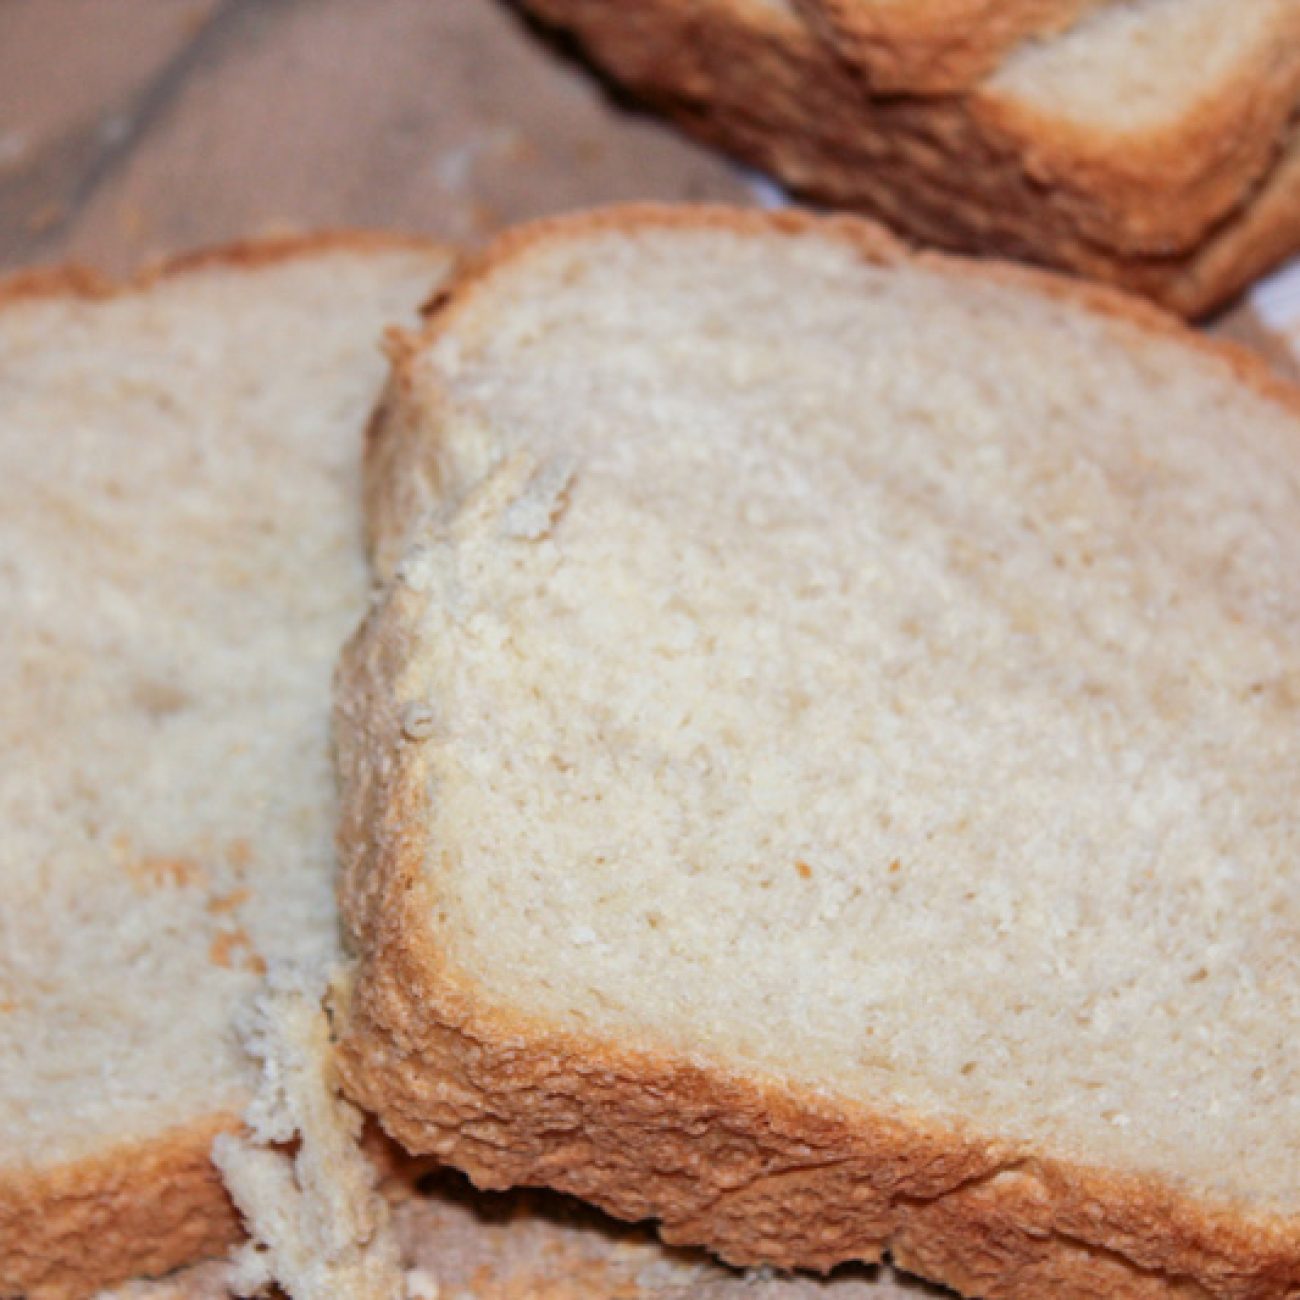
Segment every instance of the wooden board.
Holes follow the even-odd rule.
[[[12,0],[0,9],[0,268],[73,257],[118,273],[152,256],[265,231],[326,225],[398,227],[463,241],[480,239],[511,222],[600,201],[641,198],[747,201],[748,187],[729,165],[645,116],[614,105],[579,66],[543,42],[510,7],[485,0]]]

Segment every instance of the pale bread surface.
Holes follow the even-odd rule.
[[[214,1132],[234,1125],[252,1079],[229,1022],[269,959],[314,959],[335,951],[328,687],[335,653],[366,600],[355,489],[364,421],[382,373],[381,330],[409,319],[450,261],[445,251],[420,242],[353,235],[239,247],[193,258],[120,291],[76,273],[29,275],[4,287],[0,316],[0,642],[4,907],[0,912],[0,1294],[53,1300],[223,1249],[238,1223],[207,1155]]]
[[[235,1253],[233,1287],[237,1295],[250,1295],[274,1283],[293,1300],[406,1300],[405,1276],[388,1204],[377,1190],[378,1170],[361,1150],[362,1114],[338,1096],[330,1027],[324,1003],[328,975],[319,969],[292,965],[272,968],[265,985],[235,1019],[240,1042],[261,1068],[256,1090],[243,1115],[248,1132],[221,1134],[213,1144],[213,1157],[252,1238]]]

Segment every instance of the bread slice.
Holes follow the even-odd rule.
[[[216,1132],[234,1125],[253,1078],[230,1029],[231,1010],[256,984],[265,961],[328,955],[337,943],[332,888],[333,786],[327,740],[329,679],[337,649],[357,617],[367,589],[356,486],[361,430],[384,370],[378,336],[387,322],[408,319],[448,263],[445,252],[422,242],[353,235],[248,245],[185,260],[139,283],[115,290],[83,274],[30,275],[0,290],[0,742],[0,882],[0,1295],[57,1300],[224,1249],[239,1229],[208,1152]]]
[[[865,75],[872,90],[879,93],[937,94],[965,90],[995,68],[1005,55],[1025,40],[1066,29],[1087,10],[1112,0],[801,0],[811,23],[828,31],[844,53]]]
[[[369,506],[378,563],[394,580],[345,656],[336,688],[344,916],[361,964],[341,1012],[344,1087],[411,1150],[454,1162],[482,1186],[546,1183],[739,1262],[819,1268],[889,1252],[902,1266],[976,1296],[1260,1299],[1300,1293],[1300,944],[1300,812],[1300,397],[1241,354],[1198,338],[1132,300],[1034,273],[909,255],[874,226],[800,215],[645,208],[573,218],[510,236],[453,286],[425,332],[402,347],[376,429]]]
[[[1021,52],[969,96],[942,99],[874,98],[783,0],[646,0],[634,7],[602,0],[528,0],[532,10],[576,33],[596,61],[694,133],[777,175],[799,192],[876,217],[911,238],[953,249],[997,254],[1057,266],[1141,292],[1186,315],[1204,314],[1300,245],[1295,158],[1298,140],[1288,121],[1300,96],[1300,11],[1293,5],[1228,6],[1238,21],[1224,40],[1224,0],[1146,0],[1105,9],[1064,37]],[[1189,65],[1204,70],[1198,80],[1182,75]]]

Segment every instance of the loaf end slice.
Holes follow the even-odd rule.
[[[1300,406],[1260,368],[1127,299],[1025,272],[912,256],[859,222],[707,211],[630,210],[574,219],[512,236],[456,284],[427,331],[401,349],[371,453],[420,477],[420,491],[371,492],[386,594],[346,654],[337,691],[345,918],[361,963],[342,1012],[344,1086],[407,1146],[459,1165],[484,1187],[546,1183],[739,1262],[815,1268],[882,1255],[971,1295],[1264,1298],[1300,1289],[1296,1010],[1300,635]]]
[[[335,808],[328,739],[329,685],[335,654],[365,605],[368,584],[361,544],[359,465],[364,420],[383,378],[382,329],[410,321],[450,261],[446,251],[421,241],[355,234],[262,242],[188,257],[131,285],[115,287],[81,273],[27,275],[0,289],[0,744],[0,890],[0,1296],[72,1300],[132,1274],[155,1274],[222,1250],[239,1235],[237,1218],[208,1155],[216,1133],[235,1128],[253,1081],[230,1021],[270,960],[325,960],[337,951],[332,842]]]

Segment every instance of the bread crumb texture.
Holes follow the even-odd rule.
[[[357,239],[219,253],[149,282],[93,299],[50,285],[8,297],[0,311],[0,867],[0,1295],[60,1300],[137,1271],[158,1271],[229,1244],[237,1221],[206,1155],[216,1128],[234,1126],[251,1078],[229,1025],[233,1008],[255,988],[266,960],[315,960],[336,950],[331,841],[334,806],[326,705],[334,655],[366,599],[357,505],[360,432],[383,370],[378,338],[386,322],[408,318],[446,262],[437,250]]]
[[[1300,872],[1300,421],[1295,400],[1242,361],[1127,303],[1040,277],[904,256],[857,224],[626,212],[520,237],[460,285],[400,377],[399,436],[423,438],[443,505],[413,528],[414,547],[346,665],[341,695],[350,919],[367,956],[354,1001],[347,1076],[408,1145],[449,1156],[485,1183],[548,1181],[742,1260],[815,1265],[891,1246],[908,1265],[978,1295],[1284,1296],[1300,1292]],[[436,711],[437,725],[412,740],[399,726],[412,704]]]
[[[222,1134],[215,1141],[212,1155],[254,1239],[236,1253],[232,1290],[247,1296],[274,1282],[293,1300],[403,1300],[408,1295],[388,1207],[376,1189],[376,1170],[359,1149],[362,1114],[338,1096],[329,1023],[322,1005],[327,980],[297,967],[276,967],[261,991],[235,1023],[245,1050],[260,1064],[261,1079],[244,1116],[248,1135]],[[421,1277],[409,1293],[412,1300],[436,1300],[436,1292]]]

